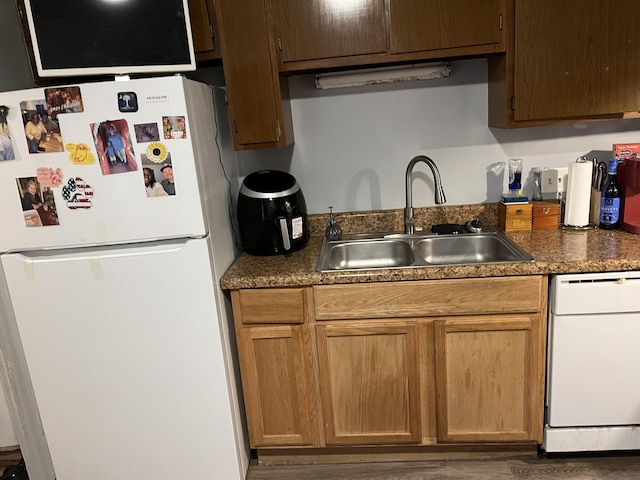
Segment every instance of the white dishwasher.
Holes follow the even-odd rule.
[[[546,408],[543,449],[548,452],[570,452],[627,450],[640,449],[640,272],[613,272],[609,273],[558,275],[552,278],[550,288],[548,342]]]

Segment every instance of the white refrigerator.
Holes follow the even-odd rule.
[[[74,84],[0,93],[0,214],[0,343],[15,405],[16,431],[31,480],[112,480],[116,478],[204,480],[214,478],[237,480],[245,478],[249,454],[243,421],[229,301],[220,288],[219,279],[237,256],[231,218],[231,185],[237,182],[229,135],[224,94],[204,84],[179,76]]]

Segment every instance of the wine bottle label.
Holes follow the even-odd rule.
[[[620,205],[620,198],[609,198],[601,197],[600,214],[600,223],[611,225],[617,223],[619,219]]]

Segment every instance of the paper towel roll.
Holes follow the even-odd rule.
[[[564,224],[569,226],[582,227],[589,224],[591,185],[593,164],[590,162],[584,162],[577,161],[569,164],[565,211],[564,220]]]

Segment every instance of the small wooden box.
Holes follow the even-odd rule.
[[[533,204],[533,211],[532,230],[557,229],[560,223],[560,204],[555,202],[535,201]]]
[[[501,202],[498,205],[498,221],[501,228],[506,231],[524,231],[532,229],[532,212],[533,206],[531,202],[524,204],[505,204]]]

